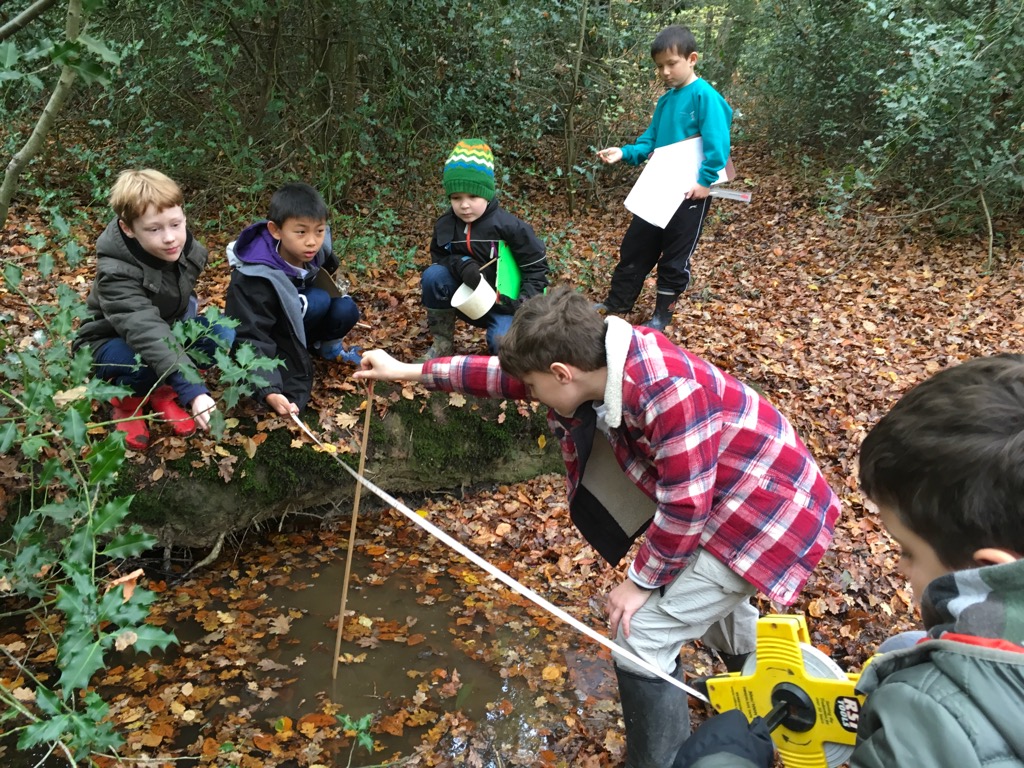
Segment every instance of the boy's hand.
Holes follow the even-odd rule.
[[[298,406],[288,400],[286,396],[280,393],[270,393],[265,398],[266,404],[278,415],[287,417],[291,414],[298,414],[299,410]]]
[[[757,717],[750,724],[742,712],[734,709],[712,717],[703,723],[687,740],[679,752],[674,765],[688,767],[704,757],[715,755],[728,754],[750,761],[755,765],[770,768],[774,763],[775,748],[763,718]]]
[[[619,162],[622,158],[623,154],[621,148],[617,147],[613,147],[600,150],[597,153],[598,158],[606,164],[613,164]]]
[[[498,293],[498,303],[504,307],[508,308],[514,313],[523,303],[523,299],[513,299],[503,294]]]
[[[620,622],[624,636],[628,638],[630,634],[630,619],[648,600],[652,592],[644,589],[635,584],[631,579],[627,578],[624,582],[609,592],[606,601],[606,610],[610,625],[610,632],[613,640],[617,635]]]
[[[691,199],[696,200],[703,199],[709,196],[711,189],[707,187],[697,184],[685,195],[684,199]]]
[[[456,269],[462,282],[467,285],[470,289],[475,291],[479,284],[481,279],[480,268],[476,261],[468,257],[463,257],[456,265]]]
[[[212,414],[216,409],[216,404],[212,397],[206,394],[201,394],[194,398],[190,406],[193,419],[198,427],[204,430],[209,429],[210,419]]]
[[[363,354],[360,369],[352,375],[357,379],[369,379],[389,381],[400,381],[421,382],[423,364],[416,364],[402,363],[383,350],[369,350]]]

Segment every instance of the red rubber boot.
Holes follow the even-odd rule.
[[[141,397],[128,397],[126,398],[112,398],[113,418],[120,421],[116,426],[116,430],[126,433],[126,447],[136,450],[144,450],[148,447],[149,439],[149,431],[146,421],[140,418],[145,399]]]
[[[191,436],[196,430],[196,425],[190,414],[180,406],[177,400],[177,396],[173,388],[167,384],[156,389],[150,397],[149,404],[152,412],[162,420],[171,424],[174,434],[181,436]]]

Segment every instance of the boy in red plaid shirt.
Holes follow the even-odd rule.
[[[568,496],[573,523],[605,559],[616,566],[642,532],[645,536],[623,582],[608,593],[606,604],[615,642],[671,675],[683,676],[677,657],[683,643],[702,637],[727,655],[742,655],[754,650],[756,612],[749,599],[759,590],[777,603],[792,604],[830,542],[839,510],[838,500],[788,421],[765,399],[738,380],[674,344],[658,331],[632,326],[617,317],[602,318],[582,295],[564,288],[530,299],[520,308],[495,357],[477,356],[433,359],[423,364],[402,364],[380,349],[366,354],[357,377],[421,382],[428,388],[489,397],[538,400],[549,407],[548,421],[560,443],[567,470]],[[687,694],[621,658],[616,667],[626,730],[628,768],[660,768],[670,765],[689,731]]]

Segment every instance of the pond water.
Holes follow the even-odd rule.
[[[582,703],[600,701],[605,715],[614,708],[615,686],[610,663],[593,642],[567,647],[573,630],[538,626],[502,585],[465,563],[453,572],[447,552],[430,542],[383,547],[375,522],[362,523],[352,563],[345,636],[336,680],[331,670],[348,532],[292,530],[223,554],[204,574],[162,586],[153,619],[175,633],[180,644],[148,658],[128,652],[110,656],[97,685],[130,743],[122,753],[157,758],[146,765],[181,765],[210,742],[227,757],[202,764],[231,765],[231,748],[290,722],[295,729],[311,713],[345,714],[354,720],[371,713],[377,724],[392,718],[391,728],[372,730],[378,752],[357,752],[352,766],[376,764],[422,750],[430,728],[447,713],[459,713],[456,722],[473,723],[475,760],[481,768],[535,764],[536,755],[552,746],[555,726],[567,719],[587,718]],[[166,705],[177,714],[172,732],[154,748],[144,749],[138,740],[152,724],[152,709]],[[0,744],[0,765],[22,768],[67,765],[66,760],[34,754],[19,754],[10,741]],[[469,737],[450,734],[435,748],[453,753],[470,748]],[[564,664],[564,677],[544,682],[541,667]],[[350,750],[348,740],[336,739],[334,751],[343,766]],[[304,765],[283,759],[272,765]]]

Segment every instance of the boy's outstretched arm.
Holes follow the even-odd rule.
[[[422,382],[423,365],[418,363],[402,363],[383,350],[378,349],[363,353],[360,369],[353,374],[353,378],[392,381]]]
[[[298,406],[293,403],[282,393],[270,393],[265,396],[265,401],[269,408],[279,415],[286,416],[293,413],[298,415],[299,411]]]

